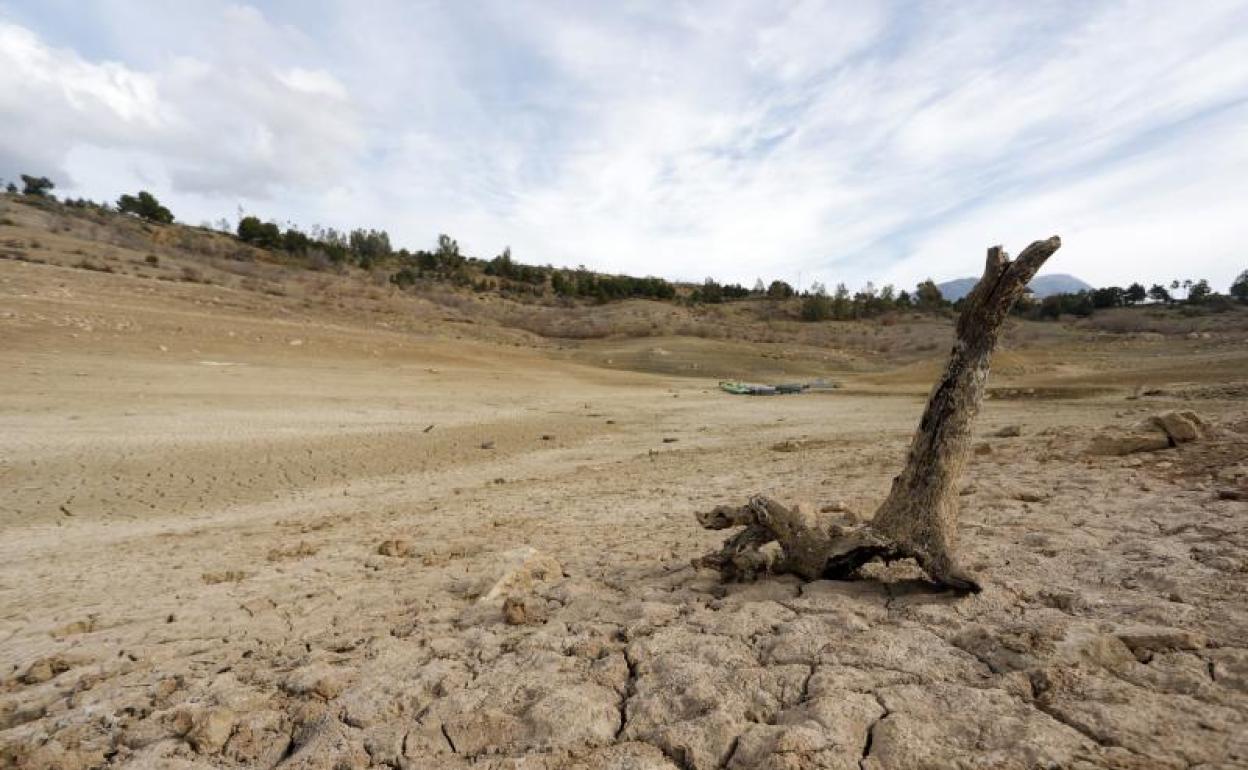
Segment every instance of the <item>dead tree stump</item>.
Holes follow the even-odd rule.
[[[797,507],[788,507],[761,495],[740,506],[722,506],[697,515],[698,522],[707,529],[745,528],[727,540],[721,549],[698,560],[701,565],[717,568],[728,580],[748,580],[765,573],[792,573],[807,579],[850,579],[867,561],[913,558],[935,583],[964,591],[978,592],[981,586],[957,559],[958,485],[970,448],[971,426],[983,399],[992,354],[1010,309],[1040,267],[1061,246],[1058,236],[1032,243],[1012,262],[1000,246],[989,248],[983,276],[967,296],[956,326],[956,341],[943,374],[934,387],[911,444],[904,469],[894,478],[890,493],[870,522],[859,526]]]

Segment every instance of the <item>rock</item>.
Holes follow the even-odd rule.
[[[283,689],[293,695],[313,695],[329,701],[338,696],[345,688],[345,677],[336,669],[326,664],[318,663],[297,669],[289,674],[283,683]]]
[[[1191,442],[1201,438],[1208,427],[1208,422],[1193,411],[1171,411],[1152,416],[1146,423],[1160,429],[1176,444]]]
[[[394,538],[382,542],[378,547],[377,551],[379,555],[394,557],[406,557],[411,556],[414,551],[414,546],[410,541],[404,538]]]
[[[281,763],[282,770],[362,770],[370,765],[369,757],[363,746],[347,729],[342,723],[327,715],[321,717],[306,725],[296,732],[295,740],[296,748],[289,758]]]
[[[211,708],[197,712],[192,716],[190,729],[186,735],[187,740],[199,754],[214,754],[220,752],[232,734],[235,724],[235,714],[227,708]]]
[[[1187,410],[1167,412],[1152,416],[1136,425],[1129,432],[1109,431],[1096,435],[1089,447],[1088,454],[1099,455],[1120,456],[1137,452],[1154,451],[1200,439],[1208,432],[1209,422],[1197,413]]]
[[[801,442],[790,439],[786,439],[771,446],[772,451],[782,452],[786,453],[791,452],[795,452],[802,448]]]
[[[1220,686],[1235,690],[1242,693],[1248,694],[1248,650],[1231,647],[1225,647],[1207,651],[1212,676]]]
[[[991,434],[992,436],[1000,438],[1017,437],[1021,435],[1021,425],[1008,425],[1001,428]]]
[[[248,767],[273,767],[282,759],[290,743],[289,730],[285,714],[271,709],[247,713],[239,719],[222,753],[227,758]]]
[[[1248,501],[1248,490],[1228,488],[1224,488],[1217,491],[1217,498],[1221,500],[1244,501]]]
[[[1155,451],[1171,447],[1169,435],[1159,429],[1139,430],[1131,433],[1113,432],[1104,432],[1093,438],[1088,449],[1088,454],[1107,456],[1122,456],[1138,452]]]
[[[538,583],[562,577],[562,568],[558,561],[530,546],[523,546],[494,556],[494,563],[483,570],[483,577],[477,584],[478,591],[469,589],[468,593],[477,593],[480,603],[498,599],[508,593],[529,591]]]
[[[1071,591],[1049,590],[1041,590],[1038,595],[1039,600],[1048,607],[1060,610],[1068,614],[1078,614],[1088,609],[1088,602],[1082,594]]]
[[[56,655],[35,660],[18,679],[24,684],[38,684],[49,681],[72,668],[73,664],[62,656]]]
[[[1203,649],[1207,643],[1207,639],[1203,634],[1182,629],[1159,626],[1136,626],[1125,629],[1120,629],[1115,634],[1142,663],[1150,659],[1152,653],[1173,650],[1194,650]]]
[[[513,596],[508,596],[504,601],[502,609],[504,620],[508,625],[535,625],[544,622],[546,615],[545,606],[533,597]]]
[[[482,441],[479,447],[484,450],[489,450],[494,449],[496,443],[492,440]]]
[[[990,455],[992,452],[992,447],[986,442],[979,442],[974,447],[974,454],[979,455]]]

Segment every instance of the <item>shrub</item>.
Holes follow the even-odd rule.
[[[825,294],[817,293],[804,297],[801,304],[800,316],[803,321],[814,322],[827,320],[833,316],[832,302]]]
[[[1240,302],[1248,303],[1248,270],[1240,273],[1236,280],[1230,287],[1230,295]]]
[[[147,221],[165,224],[173,223],[174,217],[170,210],[159,203],[157,199],[147,191],[140,191],[137,196],[125,195],[120,196],[117,203],[117,210],[122,213],[133,214]]]
[[[238,238],[244,242],[263,248],[276,249],[282,245],[282,236],[277,224],[270,222],[261,222],[256,216],[248,216],[240,219],[237,229]]]
[[[23,183],[22,195],[36,197],[47,197],[55,185],[51,180],[46,177],[34,177],[23,173],[20,177]]]

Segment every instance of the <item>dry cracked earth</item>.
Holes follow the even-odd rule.
[[[696,528],[693,512],[759,492],[869,516],[901,463],[923,396],[854,390],[761,400],[726,396],[702,381],[606,371],[553,361],[532,350],[214,312],[169,302],[62,291],[24,264],[5,273],[0,370],[0,766],[22,768],[607,768],[635,770],[778,768],[1227,768],[1248,766],[1248,510],[1248,412],[1240,389],[987,402],[963,491],[962,549],[986,582],[983,594],[963,597],[931,588],[914,567],[868,568],[867,580],[802,583],[784,576],[735,585],[690,564],[723,536]],[[1213,425],[1200,441],[1122,456],[1089,454],[1096,437],[1170,408],[1196,409]]]

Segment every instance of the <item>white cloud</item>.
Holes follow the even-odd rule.
[[[332,185],[351,167],[362,140],[345,88],[326,72],[300,68],[276,69],[263,60],[206,61],[189,57],[172,58],[162,69],[142,72],[115,61],[89,61],[71,49],[52,47],[24,28],[0,21],[0,121],[13,129],[0,134],[0,161],[6,174],[33,171],[61,177],[62,186],[73,188],[77,175],[94,175],[80,164],[97,155],[85,148],[138,157],[157,160],[162,174],[184,193],[260,198],[284,186]],[[249,35],[260,35],[258,11],[227,11],[227,34],[231,23],[247,25]],[[109,196],[125,190],[115,188],[104,193]]]
[[[234,201],[281,219],[389,228],[398,242],[422,246],[444,231],[486,257],[510,243],[518,258],[698,280],[707,275],[752,283],[754,276],[900,283],[974,273],[984,247],[1000,239],[1016,251],[1027,240],[1061,232],[1068,244],[1054,264],[1097,283],[1168,278],[1183,242],[1200,247],[1181,269],[1224,284],[1240,269],[1238,247],[1248,233],[1232,207],[1247,194],[1243,103],[1248,102],[1248,6],[1211,0],[1197,13],[1178,4],[1142,2],[1014,4],[975,2],[953,4],[697,2],[609,5],[506,2],[419,6],[401,2],[333,3],[272,18],[250,6],[177,6],[139,18],[123,4],[101,0],[100,38],[114,41],[114,62],[46,42],[58,27],[0,26],[0,120],[26,129],[0,133],[0,174],[48,169],[90,181],[93,194],[114,196],[118,168],[163,184],[176,212],[192,220],[232,214]]]

